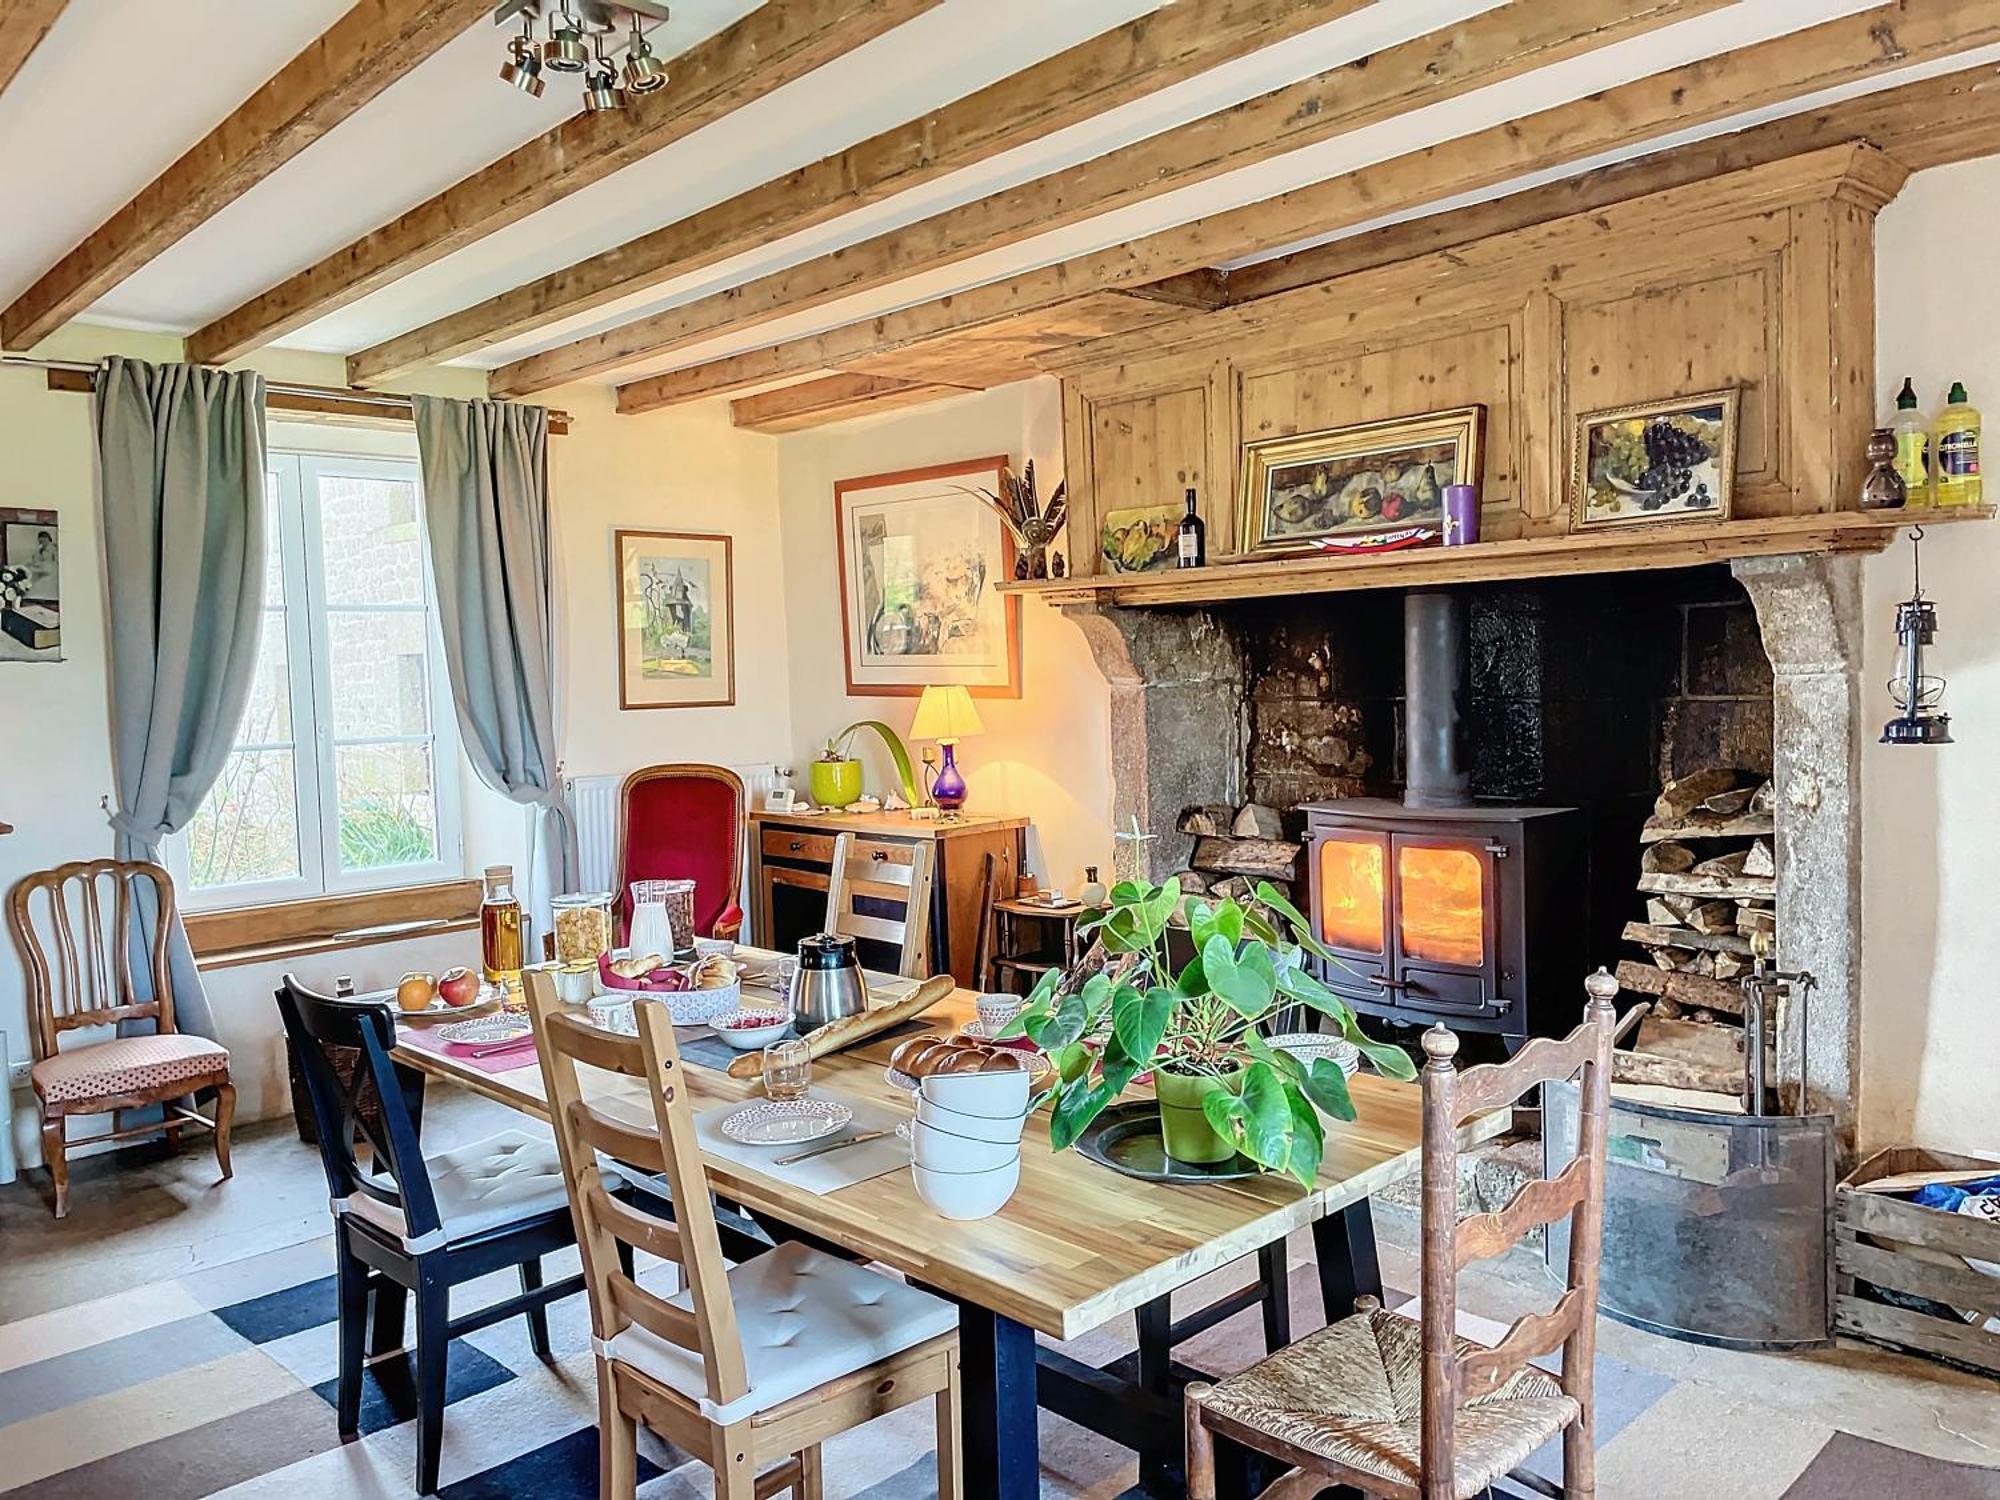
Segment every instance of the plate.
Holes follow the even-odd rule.
[[[853,1117],[850,1107],[830,1099],[810,1098],[783,1101],[765,1100],[752,1103],[724,1118],[718,1128],[726,1139],[745,1145],[789,1145],[813,1141],[830,1134],[848,1124]]]
[[[1310,1070],[1316,1060],[1323,1057],[1334,1061],[1346,1076],[1352,1077],[1360,1067],[1361,1057],[1358,1048],[1344,1038],[1330,1033],[1304,1032],[1278,1035],[1266,1039],[1270,1046],[1295,1057]]]
[[[464,1020],[438,1027],[436,1033],[439,1039],[449,1044],[464,1046],[490,1045],[517,1039],[532,1032],[532,1025],[526,1018],[512,1015],[495,1015],[477,1019]]]
[[[1158,1107],[1151,1099],[1113,1105],[1103,1111],[1076,1142],[1076,1149],[1090,1159],[1124,1175],[1146,1181],[1185,1183],[1238,1180],[1262,1175],[1265,1169],[1241,1154],[1213,1165],[1184,1163],[1166,1156]]]
[[[394,1006],[397,1022],[435,1027],[441,1023],[462,1021],[472,1017],[490,1015],[500,1007],[500,996],[498,992],[484,993],[470,1005],[457,1007],[450,1006],[441,999],[437,999],[425,1010],[412,1012]]]

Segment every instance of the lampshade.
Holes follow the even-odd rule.
[[[909,733],[912,739],[955,740],[983,733],[983,726],[969,693],[963,685],[925,686]]]

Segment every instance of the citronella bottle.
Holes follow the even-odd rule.
[[[1982,504],[1983,488],[1980,467],[1981,416],[1970,404],[1964,384],[1955,382],[1935,425],[1936,477],[1936,502],[1940,507],[1972,506]]]
[[[1918,399],[1911,379],[1907,377],[1896,399],[1896,413],[1892,428],[1895,444],[1894,469],[1905,485],[1906,505],[1915,507],[1928,506],[1933,503],[1931,450],[1931,437],[1928,419],[1918,408]]]

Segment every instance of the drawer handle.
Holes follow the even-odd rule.
[[[792,840],[788,846],[789,852],[801,852],[805,846],[802,840]]]
[[[883,862],[887,860],[889,856],[885,850],[876,850],[871,852],[871,860],[875,862]]]

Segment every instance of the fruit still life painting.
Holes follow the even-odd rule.
[[[1181,515],[1180,507],[1171,505],[1114,508],[1104,515],[1101,530],[1101,552],[1107,571],[1121,573],[1142,572],[1175,566],[1177,526]]]
[[[1579,419],[1572,483],[1574,521],[1579,526],[1690,519],[1726,520],[1730,512],[1736,445],[1737,391],[1727,390],[1589,413]]]
[[[1254,442],[1245,446],[1245,491],[1238,525],[1247,551],[1297,551],[1332,540],[1441,525],[1446,485],[1478,482],[1483,407],[1467,408]]]

